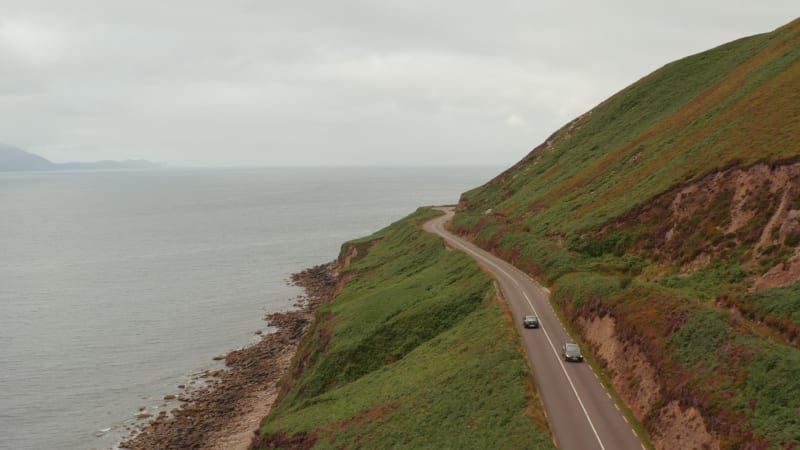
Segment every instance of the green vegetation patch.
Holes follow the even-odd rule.
[[[319,310],[320,319],[295,358],[294,380],[260,428],[264,439],[290,446],[289,442],[312,442],[318,448],[554,448],[525,359],[518,346],[516,333],[497,300],[490,280],[469,257],[460,252],[447,250],[439,238],[422,231],[417,224],[432,213],[422,210],[370,237],[368,252],[347,270],[352,277],[335,301]]]
[[[734,334],[728,322],[729,316],[726,312],[713,309],[701,309],[695,311],[684,325],[670,337],[677,359],[683,363],[687,368],[695,369],[699,366],[706,370],[714,371],[719,361],[719,351],[721,344],[733,338]]]
[[[755,292],[744,295],[743,301],[749,302],[757,313],[756,317],[761,320],[771,316],[788,320],[796,325],[800,326],[800,283],[795,283],[787,287],[777,288]]]
[[[618,295],[627,287],[628,279],[624,277],[609,276],[588,272],[582,272],[573,274],[560,278],[554,296],[555,302],[563,304],[569,301],[569,307],[577,309],[591,305],[594,302],[604,302]]]
[[[659,280],[660,285],[678,291],[688,297],[700,300],[714,300],[720,293],[743,288],[748,274],[737,261],[715,260],[688,276],[668,276]]]
[[[710,308],[698,308],[693,310],[686,323],[670,337],[675,359],[680,360],[686,369],[690,398],[681,398],[686,403],[699,405],[709,419],[728,424],[726,448],[738,448],[746,444],[761,443],[766,449],[766,443],[779,444],[788,448],[800,444],[800,376],[800,352],[790,346],[780,344],[754,333],[745,325],[732,318],[729,312]]]
[[[554,280],[566,274],[581,270],[580,262],[576,259],[574,254],[565,248],[547,239],[536,238],[527,233],[517,232],[503,235],[495,245],[497,252],[523,269],[548,281]],[[535,261],[537,264],[529,264]]]
[[[779,442],[786,448],[796,448],[800,443],[800,379],[797,372],[800,365],[800,353],[788,347],[769,342],[754,344],[752,351],[757,355],[748,367],[746,382],[739,398],[738,407],[748,412],[753,424],[753,429],[756,435],[769,436],[772,442]]]
[[[771,328],[780,332],[788,341],[796,346],[800,343],[800,281],[788,286],[737,295],[727,298],[724,302],[726,306],[736,306],[739,311],[749,318],[766,324]]]

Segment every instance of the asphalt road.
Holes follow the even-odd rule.
[[[644,449],[641,441],[588,363],[565,362],[561,356],[561,344],[572,341],[549,303],[549,291],[515,267],[445,230],[443,225],[453,217],[453,209],[444,209],[447,215],[432,220],[425,224],[425,230],[440,235],[452,246],[462,250],[474,258],[495,277],[508,303],[517,327],[553,433],[556,446],[564,450],[588,450],[592,449],[611,450]],[[537,329],[525,329],[522,325],[522,317],[531,314],[538,315],[541,327]]]

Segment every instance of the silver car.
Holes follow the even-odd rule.
[[[539,320],[537,316],[533,315],[526,315],[523,320],[523,324],[525,328],[539,328]]]

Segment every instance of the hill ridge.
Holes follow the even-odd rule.
[[[800,300],[795,299],[800,287],[800,56],[800,18],[772,32],[743,38],[665,65],[559,129],[519,162],[484,185],[463,194],[453,228],[551,286],[553,297],[581,340],[598,352],[606,339],[627,350],[600,354],[600,362],[612,376],[611,382],[648,430],[657,449],[705,445],[715,448],[759,448],[800,446],[800,425],[795,406],[800,403],[800,383],[790,375],[800,370]],[[675,415],[698,418],[692,425],[664,419]],[[659,388],[642,397],[637,386],[654,385]],[[653,370],[632,371],[639,364]],[[606,329],[601,340],[595,330]],[[610,332],[604,320],[615,324]]]

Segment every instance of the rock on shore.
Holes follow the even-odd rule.
[[[292,358],[303,335],[315,318],[315,311],[321,305],[331,300],[335,294],[338,280],[336,261],[313,267],[292,275],[292,283],[304,288],[305,294],[295,306],[299,309],[283,313],[269,314],[265,319],[278,330],[273,333],[264,334],[258,343],[230,352],[225,358],[226,369],[204,375],[209,379],[205,386],[189,393],[183,398],[188,401],[168,414],[157,416],[138,430],[127,440],[121,443],[119,447],[133,450],[158,449],[186,449],[247,448],[260,419],[268,412],[274,397],[275,385],[288,369]]]

